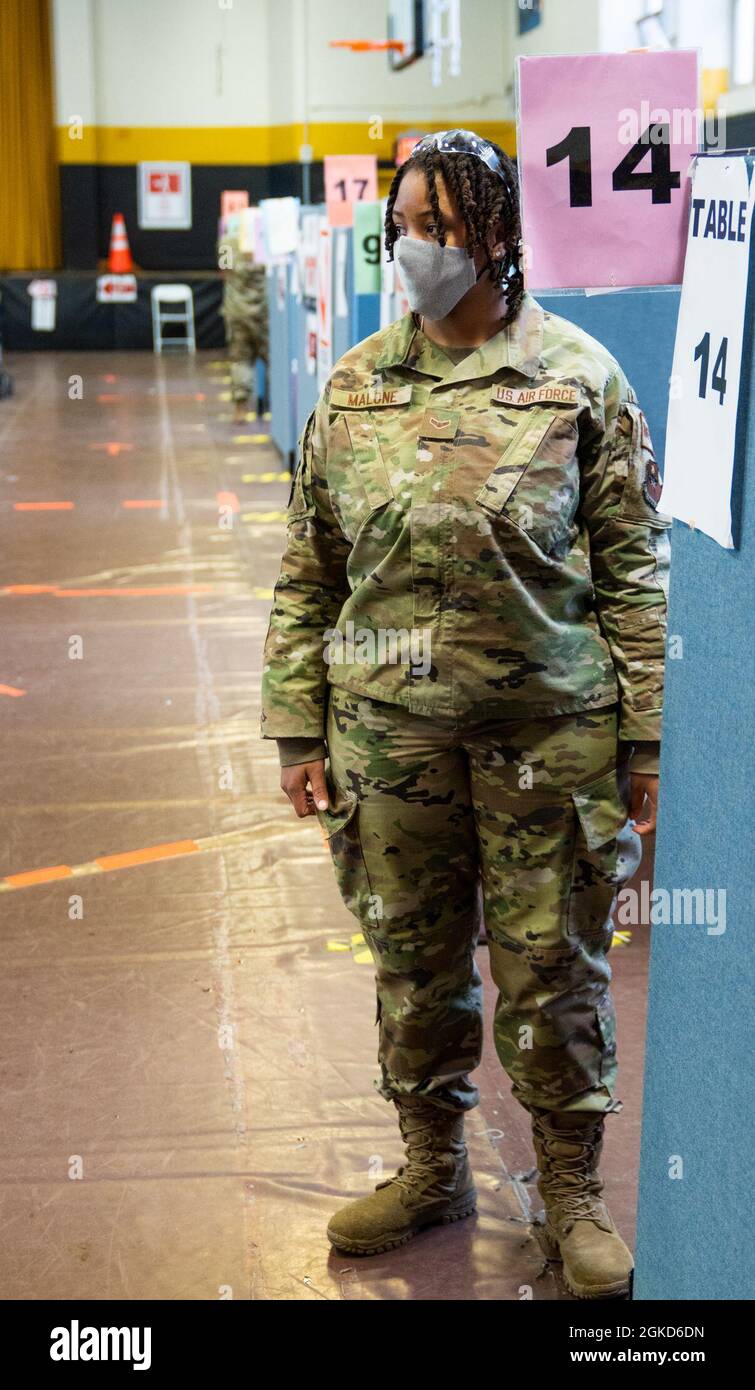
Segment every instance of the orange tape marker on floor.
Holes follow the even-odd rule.
[[[39,502],[18,502],[14,503],[14,509],[21,511],[74,510],[75,504],[71,501],[41,501]]]
[[[56,588],[52,591],[55,597],[150,597],[177,596],[201,593],[210,593],[214,591],[213,584],[177,585],[110,588]]]
[[[10,888],[18,888],[70,877],[73,871],[69,865],[58,865],[7,876],[4,881]]]
[[[125,509],[139,509],[160,508],[163,504],[161,499],[124,499],[120,505]]]
[[[23,696],[27,693],[25,690],[0,683],[0,695],[2,695],[14,698]]]
[[[216,494],[216,501],[219,506],[223,506],[230,507],[232,512],[237,513],[241,510],[239,500],[235,492],[221,491]]]
[[[49,594],[57,598],[76,597],[148,597],[179,596],[214,593],[216,587],[212,584],[177,585],[107,588],[64,588],[52,585],[11,585],[0,588],[0,595],[30,595]]]
[[[186,840],[178,842],[168,843],[139,850],[96,858],[94,862],[103,871],[118,869],[199,852],[200,846],[193,840]]]
[[[109,456],[118,456],[120,453],[133,450],[134,444],[115,441],[109,441],[111,442],[93,444],[88,447],[94,450],[105,450]]]
[[[249,830],[243,828],[195,840],[189,839],[161,844],[133,851],[102,856],[97,859],[75,865],[58,865],[0,877],[0,893],[33,886],[61,879],[89,877],[112,871],[143,866],[156,862],[173,860],[198,853],[222,851],[226,845],[247,843]],[[280,829],[288,828],[288,815],[281,823]]]
[[[0,589],[0,593],[8,594],[23,595],[54,594],[57,586],[49,585],[19,584],[6,586]]]
[[[126,398],[120,393],[100,393],[97,397],[98,403],[110,403],[120,401]]]

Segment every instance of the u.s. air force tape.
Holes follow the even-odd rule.
[[[491,392],[491,401],[512,406],[526,406],[538,403],[565,404],[579,404],[580,394],[576,387],[560,385],[553,383],[531,388],[513,388],[500,385]]]

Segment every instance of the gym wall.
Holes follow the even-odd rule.
[[[433,88],[428,62],[389,76],[385,52],[359,54],[329,47],[329,39],[386,38],[385,6],[358,0],[240,0],[211,4],[203,0],[129,0],[53,0],[54,14],[57,137],[61,179],[64,265],[70,268],[89,269],[106,254],[113,212],[124,213],[134,259],[144,269],[213,268],[220,193],[224,188],[247,188],[251,200],[294,193],[312,202],[322,197],[322,160],[324,153],[377,153],[384,187],[390,179],[396,135],[413,126],[471,125],[514,151],[511,12],[492,0],[462,6],[462,38],[469,51],[486,55],[451,84]],[[192,165],[193,227],[185,232],[141,232],[136,218],[136,164],[147,159],[188,160]],[[311,183],[307,191],[298,151],[305,142],[312,146]]]

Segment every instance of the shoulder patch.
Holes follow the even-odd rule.
[[[642,485],[642,492],[646,502],[652,509],[657,511],[661,499],[662,489],[662,481],[657,462],[654,458],[649,458],[646,463],[644,477]]]

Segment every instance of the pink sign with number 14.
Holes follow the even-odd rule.
[[[523,206],[523,228],[528,284],[532,289],[677,284],[682,280],[689,202],[688,166],[699,147],[698,50],[642,51],[619,54],[518,58],[518,153]]]

